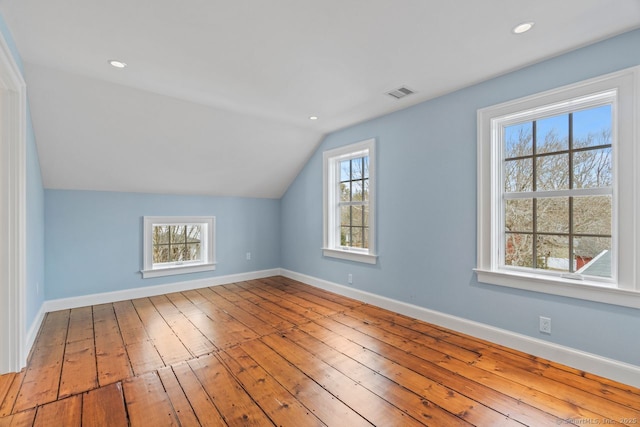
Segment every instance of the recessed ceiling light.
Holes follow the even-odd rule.
[[[520,24],[519,24],[513,28],[512,32],[515,34],[521,34],[531,30],[534,25],[534,22],[525,22]]]
[[[318,117],[316,116],[310,116],[309,119],[312,120],[318,120]]]
[[[127,65],[126,63],[118,60],[109,60],[108,63],[112,66],[116,68],[120,68],[121,69],[126,67]]]

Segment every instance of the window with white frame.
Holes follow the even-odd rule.
[[[478,110],[478,281],[640,308],[640,287],[637,283],[638,254],[636,247],[640,240],[637,220],[639,176],[634,170],[639,166],[637,124],[638,81],[640,66],[555,90]]]
[[[361,262],[375,264],[377,259],[375,248],[375,205],[374,201],[375,177],[375,139],[368,140],[324,152],[323,160],[324,180],[324,240],[323,254],[327,256]]]
[[[187,273],[215,270],[215,260],[214,256],[215,244],[214,240],[215,232],[215,217],[159,217],[145,216],[143,222],[143,249],[144,267],[142,271],[143,278],[155,277]]]

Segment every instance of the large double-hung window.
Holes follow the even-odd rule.
[[[478,110],[478,279],[483,282],[630,306],[640,306],[637,245],[640,241],[638,224],[639,156],[637,133],[638,67],[533,96]]]

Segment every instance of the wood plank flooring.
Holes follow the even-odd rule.
[[[25,371],[0,376],[0,427],[7,426],[358,426],[451,426],[640,425],[640,389],[618,383],[299,283],[281,276],[134,300],[48,313]]]

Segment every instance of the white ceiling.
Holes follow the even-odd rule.
[[[24,60],[30,102],[45,187],[53,188],[270,197],[280,197],[326,133],[394,111],[640,26],[640,0],[317,0],[109,0],[0,0],[0,8]],[[404,84],[418,93],[398,101],[384,94]],[[518,37],[510,32],[513,26],[524,21],[536,21],[533,30]],[[116,58],[129,64],[124,70],[113,69],[106,60]],[[318,115],[319,121],[309,121],[309,115]]]

